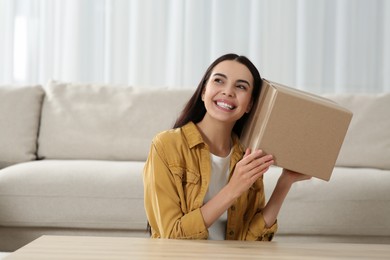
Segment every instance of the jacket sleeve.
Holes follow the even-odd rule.
[[[246,240],[250,240],[255,241],[253,240],[262,241],[271,241],[273,238],[277,230],[277,222],[274,223],[271,227],[267,228],[265,223],[264,218],[261,212],[258,212],[254,217],[251,222],[250,222],[248,231],[246,236]]]
[[[203,217],[199,208],[185,214],[182,209],[181,204],[185,202],[182,193],[182,183],[181,179],[173,174],[165,158],[163,146],[154,140],[151,147],[144,169],[144,199],[146,214],[150,225],[152,229],[152,237],[157,238],[199,239],[206,239],[208,236],[208,232],[204,222]]]
[[[263,179],[261,178],[254,184],[256,192],[257,201],[256,205],[257,205],[256,213],[255,214],[249,223],[249,225],[245,240],[269,241],[272,240],[278,228],[277,221],[270,227],[266,227],[266,224],[263,215],[262,211],[265,205],[265,197]]]

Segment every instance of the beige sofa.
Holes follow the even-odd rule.
[[[71,84],[52,81],[45,86],[0,87],[0,251],[13,251],[43,234],[119,236],[148,236],[143,201],[142,169],[147,155],[152,137],[160,131],[170,128],[181,109],[192,93],[191,89],[149,88],[103,85]],[[314,179],[294,186],[286,201],[279,218],[279,231],[274,240],[279,241],[317,241],[390,243],[390,94],[375,95],[340,95],[328,96],[354,112],[354,117],[330,182]],[[266,193],[270,194],[280,172],[279,168],[272,168],[265,176]]]

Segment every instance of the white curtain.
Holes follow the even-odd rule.
[[[91,83],[101,83],[134,85],[146,87],[170,86],[195,88],[209,63],[224,53],[233,52],[248,56],[255,64],[264,78],[315,93],[375,92],[390,92],[390,1],[382,0],[169,0],[0,0],[0,84],[44,84],[50,79]]]

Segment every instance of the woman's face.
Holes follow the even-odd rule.
[[[252,74],[246,66],[236,61],[230,60],[225,60],[215,66],[211,73],[210,77],[206,83],[202,95],[202,100],[203,100],[207,111],[206,115],[211,117],[216,120],[231,123],[233,124],[245,114],[249,112],[252,106],[252,98],[253,84],[254,80]]]

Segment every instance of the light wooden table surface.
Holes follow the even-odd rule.
[[[52,260],[69,259],[164,259],[267,259],[298,259],[302,260],[307,259],[313,260],[320,259],[390,259],[390,245],[376,244],[314,243],[289,243],[267,242],[232,241],[208,241],[155,239],[143,238],[121,237],[94,237],[72,236],[43,236],[16,251],[4,259],[6,260],[19,259],[48,259]]]

